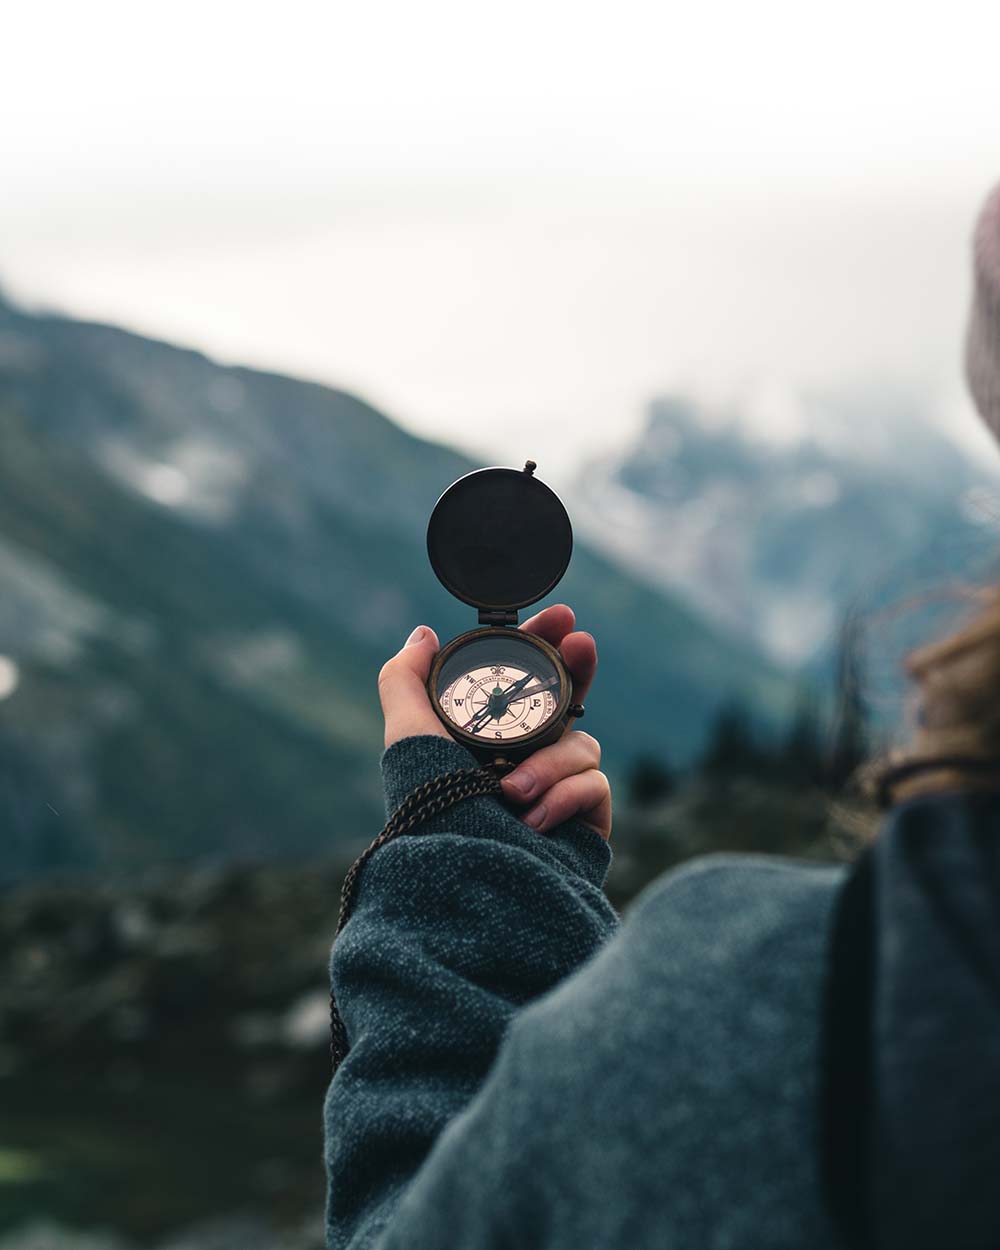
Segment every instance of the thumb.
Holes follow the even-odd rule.
[[[449,735],[433,710],[426,689],[426,683],[433,660],[439,648],[439,642],[433,630],[426,626],[419,626],[413,631],[400,651],[383,665],[378,678],[379,695],[385,720],[385,747],[405,737],[423,734],[431,734],[447,738]]]

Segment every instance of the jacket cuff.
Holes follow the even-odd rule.
[[[381,760],[381,769],[385,795],[386,818],[390,818],[413,789],[450,771],[478,767],[478,762],[469,750],[450,738],[427,734],[409,737],[398,740],[385,750]]]
[[[573,871],[599,889],[603,886],[612,858],[609,843],[594,830],[582,822],[569,820],[542,834],[530,828],[500,799],[491,796],[479,796],[463,800],[423,822],[422,829],[425,833],[447,833],[491,839],[522,847],[539,858]],[[452,739],[433,735],[417,735],[398,740],[384,751],[381,761],[387,819],[391,817],[411,791],[434,778],[455,770],[478,767],[480,763],[470,751]]]

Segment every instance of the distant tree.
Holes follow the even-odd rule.
[[[865,697],[866,680],[862,624],[856,612],[847,612],[842,620],[838,633],[835,673],[835,707],[831,745],[827,765],[827,778],[831,788],[838,789],[845,785],[868,756],[871,748],[869,711]]]
[[[736,699],[725,702],[719,709],[709,732],[705,749],[700,762],[701,771],[714,775],[744,775],[758,772],[767,757],[756,740],[751,718],[745,706]]]
[[[827,771],[827,754],[823,738],[823,730],[813,693],[804,688],[799,696],[791,722],[774,756],[773,769],[777,781],[793,786],[816,786],[825,783]]]
[[[636,759],[629,770],[626,781],[628,798],[631,804],[637,807],[646,807],[669,798],[676,790],[676,778],[666,761],[652,755],[644,754]]]

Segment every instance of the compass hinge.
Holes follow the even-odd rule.
[[[518,613],[514,611],[508,611],[485,609],[479,609],[479,625],[484,626],[516,626],[518,622]]]

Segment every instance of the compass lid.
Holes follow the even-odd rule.
[[[427,545],[430,562],[439,580],[451,594],[476,608],[512,611],[536,602],[552,590],[564,575],[572,553],[572,528],[566,509],[556,494],[533,475],[534,462],[528,461],[523,471],[504,467],[486,468],[468,473],[452,484],[438,499],[428,523]]]

